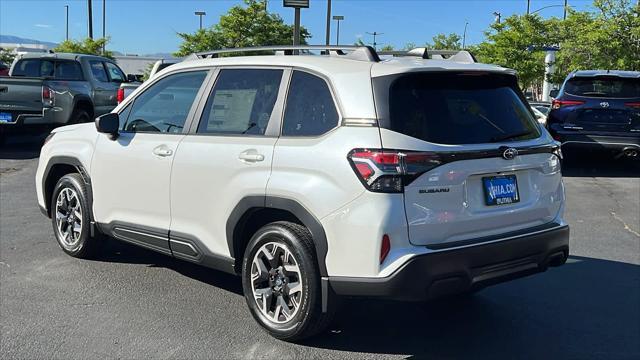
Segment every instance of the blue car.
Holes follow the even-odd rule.
[[[547,121],[547,127],[554,138],[562,143],[564,149],[568,147],[584,147],[596,149],[607,149],[613,151],[619,157],[640,158],[640,72],[632,71],[616,71],[589,70],[585,71],[575,71],[568,75],[556,99],[553,100]]]

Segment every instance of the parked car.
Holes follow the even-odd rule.
[[[536,119],[538,122],[539,123],[544,126],[546,125],[546,120],[547,116],[535,107],[531,105],[531,109],[534,114]]]
[[[549,112],[551,107],[551,103],[549,102],[539,102],[535,101],[537,102],[529,102],[530,106],[535,109],[542,113],[546,116]]]
[[[422,301],[448,295],[472,292],[485,286],[546,270],[565,263],[569,252],[569,228],[563,219],[564,195],[558,145],[537,123],[528,108],[514,71],[496,66],[475,63],[463,54],[443,60],[402,58],[382,61],[371,47],[315,47],[237,48],[240,53],[321,49],[332,55],[215,57],[230,50],[200,54],[153,77],[109,114],[102,115],[92,124],[71,125],[54,130],[42,149],[36,175],[37,200],[43,213],[51,218],[54,235],[64,253],[83,259],[99,251],[102,234],[184,260],[241,276],[246,303],[255,320],[273,336],[292,342],[318,333],[329,325],[339,296],[365,296],[407,301]]]
[[[9,66],[2,62],[0,62],[0,76],[8,76],[9,72]]]
[[[640,72],[628,71],[610,71],[590,70],[572,72],[566,79],[557,97],[552,103],[552,107],[548,117],[548,128],[552,135],[566,147],[598,149],[607,149],[620,156],[637,158],[640,150]]]
[[[132,81],[121,84],[117,94],[117,99],[118,103],[120,103],[142,84],[142,81]],[[149,79],[156,75],[159,72],[170,66],[179,62],[181,60],[171,59],[162,59],[155,62],[149,74]]]
[[[33,125],[57,126],[92,121],[95,117],[111,111],[117,105],[116,94],[120,84],[126,81],[125,75],[115,62],[106,58],[90,55],[59,53],[28,53],[19,56],[15,59],[9,72],[10,77],[0,77],[0,132],[19,131]]]

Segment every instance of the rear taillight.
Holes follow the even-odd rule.
[[[552,100],[552,109],[558,109],[562,107],[570,106],[574,106],[581,105],[585,103],[584,101],[566,100],[561,100],[556,99]]]
[[[44,106],[53,107],[54,103],[55,94],[53,90],[47,86],[43,86],[42,89],[42,102]]]
[[[124,90],[123,88],[119,88],[117,91],[117,100],[118,104],[122,102],[124,100],[125,96]]]
[[[630,107],[638,109],[640,109],[640,102],[628,102],[630,103],[625,103],[626,108],[627,107]]]
[[[349,153],[348,158],[356,174],[363,184],[368,190],[373,192],[394,193],[400,193],[404,191],[404,186],[408,184],[421,174],[439,166],[442,162],[439,156],[432,153],[390,150],[374,149],[354,149]]]

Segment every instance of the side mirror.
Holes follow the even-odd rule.
[[[138,82],[138,77],[136,75],[132,74],[127,74],[127,81],[130,82]]]
[[[95,119],[95,125],[98,132],[101,133],[108,134],[110,139],[113,140],[117,139],[118,135],[119,127],[119,115],[116,113],[109,113],[102,115]]]
[[[553,89],[555,90],[551,90],[549,94],[550,97],[555,99],[555,97],[556,99],[559,92],[559,90]]]

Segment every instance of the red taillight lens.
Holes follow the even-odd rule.
[[[389,235],[385,234],[382,239],[381,247],[380,252],[380,264],[382,264],[386,258],[390,251],[391,247]]]
[[[552,100],[552,109],[558,109],[562,107],[569,106],[574,106],[581,105],[585,103],[584,101],[565,100],[561,100],[556,99]]]
[[[119,88],[117,91],[117,100],[118,104],[122,102],[123,101],[125,97],[124,90],[123,88]]]
[[[375,149],[354,149],[349,153],[348,158],[357,175],[367,189],[374,192],[397,193],[403,192],[405,186],[418,176],[442,163],[437,155],[429,153]]]
[[[628,102],[630,103],[625,103],[625,106],[628,107],[636,108],[640,109],[640,102]]]
[[[46,86],[42,86],[42,102],[44,106],[53,106],[54,102],[54,94],[55,94],[53,90]]]

